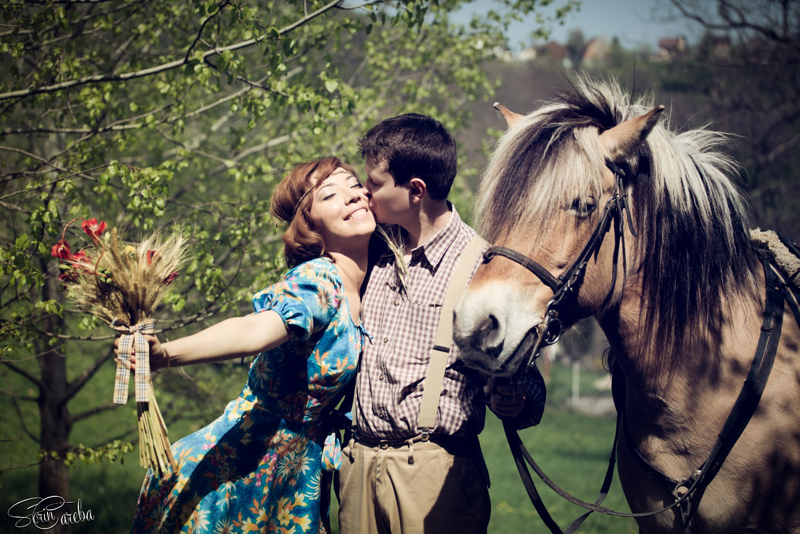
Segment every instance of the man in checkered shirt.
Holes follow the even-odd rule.
[[[362,318],[372,341],[364,349],[356,384],[355,437],[344,451],[341,471],[339,523],[342,534],[423,533],[486,533],[491,509],[488,491],[489,479],[477,436],[483,429],[487,403],[498,416],[515,421],[519,429],[539,423],[543,409],[546,388],[535,367],[518,385],[501,385],[461,363],[455,345],[451,345],[434,428],[428,438],[417,425],[429,361],[445,295],[458,258],[476,232],[461,220],[455,208],[446,199],[456,174],[456,149],[454,140],[440,123],[425,115],[409,114],[382,121],[359,142],[366,165],[370,205],[379,223],[401,227],[407,271],[401,274],[392,252],[378,245],[371,261],[375,263],[363,289]],[[472,268],[473,275],[480,260]]]

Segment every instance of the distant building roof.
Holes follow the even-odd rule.
[[[686,53],[687,51],[687,42],[685,36],[681,36],[674,38],[665,38],[659,39],[658,46],[658,54],[653,58],[658,60],[668,62]]]
[[[520,51],[516,54],[515,59],[519,61],[531,61],[536,59],[538,54],[536,48],[530,47]]]
[[[592,38],[586,45],[581,56],[581,61],[590,63],[595,62],[601,62],[606,60],[610,52],[610,45],[604,38]]]
[[[683,53],[686,51],[687,45],[685,37],[681,36],[674,38],[665,38],[659,39],[658,44],[659,49],[663,50],[669,53]]]
[[[537,48],[537,53],[540,55],[549,57],[553,59],[563,59],[569,57],[569,48],[554,41],[551,41]]]

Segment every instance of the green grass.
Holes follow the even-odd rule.
[[[585,501],[594,502],[606,471],[614,433],[614,419],[582,416],[563,409],[547,409],[541,424],[534,428],[521,431],[520,435],[532,456],[548,476],[563,489]],[[501,422],[491,414],[480,438],[492,480],[490,491],[493,509],[489,533],[526,532],[549,532],[539,518],[525,491],[507,444]],[[553,492],[531,471],[538,491],[549,512],[562,529],[584,511],[580,508],[567,502]],[[615,533],[634,533],[638,531],[632,519],[615,518],[592,514],[578,531],[586,534]],[[610,493],[604,505],[620,511],[629,511],[616,476]]]
[[[614,431],[614,418],[594,418],[573,413],[564,407],[570,390],[571,370],[554,364],[548,387],[548,405],[541,425],[519,433],[536,461],[561,487],[583,500],[594,501],[605,471]],[[84,511],[91,510],[95,520],[77,525],[72,531],[76,534],[110,534],[128,532],[144,472],[138,465],[136,453],[126,455],[124,464],[78,466],[70,469],[72,500],[81,499]],[[525,492],[507,445],[500,421],[490,413],[481,441],[492,480],[490,491],[493,509],[489,533],[523,532],[540,533],[549,532],[539,519]],[[0,476],[0,532],[39,532],[31,527],[15,530],[6,511],[15,502],[38,495],[37,481],[38,473],[34,467],[3,472]],[[20,434],[20,439],[0,443],[2,467],[30,463],[35,460],[37,445],[24,437],[12,404],[6,399],[0,399],[0,439],[8,439]],[[73,443],[94,443],[112,427],[130,425],[135,416],[123,410],[84,421],[74,430]],[[582,511],[554,494],[536,476],[537,487],[552,515],[563,529]],[[578,532],[585,533],[633,533],[637,531],[633,520],[606,517],[593,514]],[[170,426],[170,437],[174,441],[209,421],[181,421]],[[622,492],[616,480],[606,504],[612,508],[627,511]],[[598,393],[591,390],[591,383],[603,374],[585,372],[581,377],[581,394],[589,395]],[[100,380],[86,391],[102,398],[109,396],[109,381]],[[231,399],[239,392],[232,385],[229,392]]]

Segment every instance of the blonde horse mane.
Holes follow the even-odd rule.
[[[748,206],[730,177],[738,175],[735,162],[719,150],[728,142],[725,135],[702,128],[676,133],[662,123],[657,124],[633,158],[625,162],[631,171],[625,182],[630,191],[634,224],[640,237],[633,242],[635,263],[644,275],[646,312],[655,335],[669,334],[676,346],[691,337],[689,326],[696,325],[716,329],[722,322],[721,298],[755,293],[753,273],[758,261],[748,234]],[[574,92],[563,94],[515,122],[500,140],[483,176],[476,213],[482,236],[497,244],[513,233],[525,231],[530,245],[527,255],[547,238],[556,212],[576,199],[601,198],[604,156],[597,140],[600,133],[653,108],[653,96],[640,97],[633,103],[616,81],[578,80]]]

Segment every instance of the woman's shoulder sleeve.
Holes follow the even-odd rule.
[[[279,314],[286,325],[291,338],[304,341],[314,334],[326,328],[334,318],[344,297],[342,283],[335,266],[331,261],[324,258],[317,258],[297,266],[288,271],[279,282],[257,293],[253,298],[253,304],[256,312],[272,310]]]

